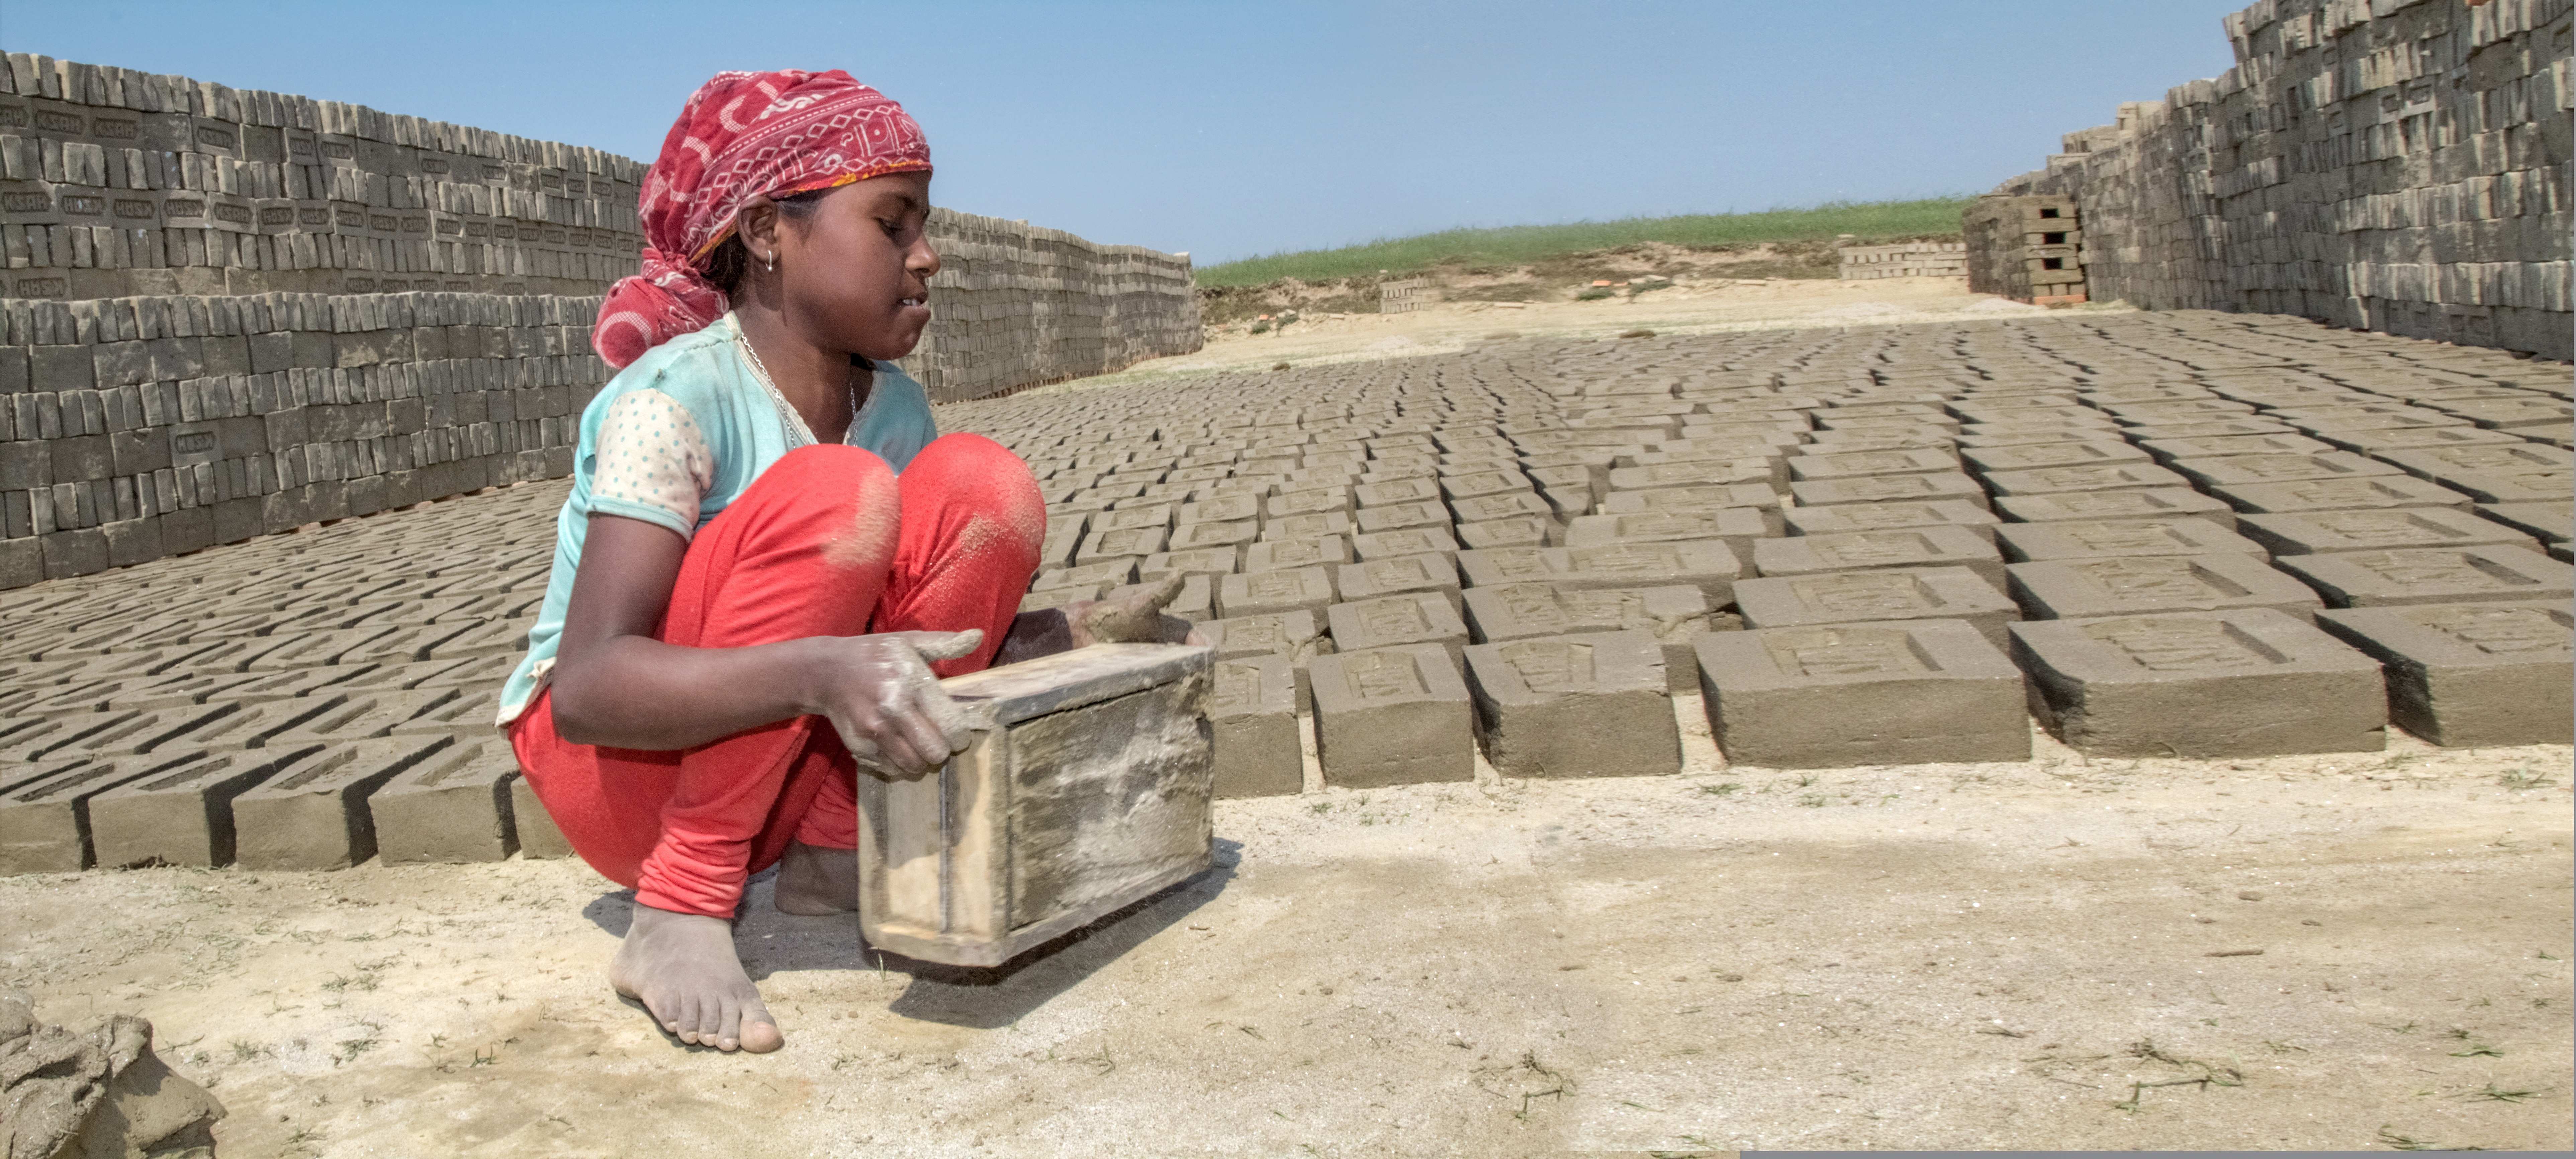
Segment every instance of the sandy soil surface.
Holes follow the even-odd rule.
[[[49,1019],[131,1010],[154,1020],[167,1058],[227,1102],[222,1148],[235,1155],[525,1154],[966,1155],[1686,1153],[1756,1147],[2372,1148],[2401,1144],[2562,1149],[2570,1144],[2570,749],[2560,746],[2445,753],[2397,736],[2389,753],[2229,762],[2089,761],[2043,739],[2035,762],[1794,773],[1722,766],[1686,696],[1691,766],[1681,777],[1435,786],[1221,803],[1219,870],[1006,974],[964,975],[866,953],[851,920],[784,917],[755,889],[738,941],[790,1037],[778,1055],[728,1056],[673,1046],[602,983],[629,900],[575,861],[297,874],[152,870],[0,879],[0,983],[33,989]]]
[[[1175,375],[1269,367],[1281,361],[1304,365],[1455,352],[1499,337],[1612,337],[1635,328],[1675,334],[1792,327],[1820,327],[1954,321],[2062,313],[1969,291],[1961,278],[1908,277],[1858,281],[1823,279],[1697,279],[1631,298],[1624,296],[1590,302],[1542,301],[1525,303],[1447,302],[1404,314],[1311,315],[1283,330],[1252,336],[1238,326],[1217,329],[1201,352],[1143,362],[1117,375],[1086,378],[1044,389],[1079,389]],[[2125,305],[2105,303],[2073,308],[2089,312],[2126,311]]]

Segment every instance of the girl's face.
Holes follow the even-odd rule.
[[[930,175],[913,172],[882,176],[837,188],[816,201],[812,212],[800,219],[776,219],[774,240],[781,308],[790,324],[821,348],[851,352],[873,360],[897,360],[913,351],[931,317],[928,282],[940,267],[940,258],[926,238]]]

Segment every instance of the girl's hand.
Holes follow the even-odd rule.
[[[815,693],[808,713],[827,717],[858,764],[898,777],[913,778],[934,770],[968,745],[971,735],[964,713],[945,692],[926,662],[955,659],[972,654],[983,640],[981,629],[958,632],[905,632],[849,637],[819,637],[812,640],[818,654],[812,680]]]

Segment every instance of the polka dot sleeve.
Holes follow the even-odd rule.
[[[687,409],[660,390],[639,389],[615,399],[601,421],[596,440],[591,489],[592,511],[640,519],[666,526],[688,538],[698,522],[702,499],[713,481],[713,458],[697,423]]]

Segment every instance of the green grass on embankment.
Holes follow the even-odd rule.
[[[1285,277],[1308,281],[1389,273],[1403,274],[1447,263],[1489,267],[1524,264],[1559,255],[1651,242],[1688,247],[1713,247],[1830,239],[1846,233],[1863,240],[1957,234],[1968,197],[1938,197],[1917,200],[1830,204],[1750,212],[1490,228],[1457,229],[1330,249],[1282,253],[1233,261],[1196,270],[1200,287],[1259,285]]]

